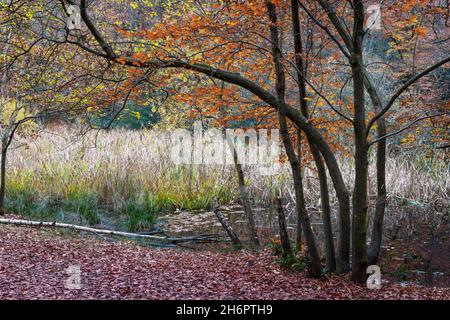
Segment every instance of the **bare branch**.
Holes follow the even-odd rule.
[[[373,140],[369,143],[369,147],[375,144],[380,141],[387,139],[391,137],[399,134],[407,130],[413,126],[415,124],[421,121],[432,118],[450,114],[450,112],[444,112],[446,113],[442,113],[433,115],[429,115],[423,116],[417,119],[416,119],[403,128],[385,135],[377,138]]]
[[[402,87],[400,87],[392,97],[385,107],[370,120],[366,130],[370,131],[373,125],[379,118],[383,117],[386,112],[392,107],[395,102],[403,93],[405,91],[412,85],[425,76],[436,69],[449,62],[450,60],[450,56],[432,65],[406,82]]]

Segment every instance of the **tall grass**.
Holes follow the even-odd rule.
[[[69,212],[77,214],[83,220],[91,224],[98,223],[103,212],[126,217],[127,229],[135,231],[150,228],[159,212],[165,211],[209,209],[214,198],[223,204],[240,201],[234,168],[230,166],[175,165],[170,160],[168,149],[170,143],[161,143],[151,131],[138,131],[116,130],[105,132],[92,132],[78,137],[73,130],[64,129],[59,132],[44,132],[33,140],[17,140],[11,150],[8,165],[7,208],[20,214],[45,217],[59,217]],[[443,205],[449,205],[448,191],[450,184],[449,164],[441,160],[432,160],[421,155],[391,157],[387,163],[387,186],[389,199],[421,204],[438,202]],[[277,176],[261,176],[256,166],[246,166],[245,171],[254,202],[260,205],[266,205],[271,202],[278,188],[282,189],[288,199],[293,198],[292,183],[286,168]],[[320,208],[319,183],[312,163],[304,169],[306,198],[309,207]],[[351,186],[353,177],[353,164],[351,159],[340,159],[346,182]],[[375,166],[371,160],[369,188],[372,199],[376,194]],[[332,201],[336,201],[333,194]]]
[[[152,132],[116,130],[109,132],[92,132],[82,137],[76,136],[75,132],[67,131],[57,133],[47,131],[32,141],[18,141],[11,150],[8,166],[7,201],[6,205],[9,210],[22,214],[34,216],[55,216],[62,210],[77,213],[90,223],[97,223],[99,219],[99,208],[110,213],[124,214],[129,217],[128,229],[135,230],[150,226],[156,213],[163,211],[210,209],[212,199],[216,199],[221,203],[231,203],[236,197],[229,168],[189,166],[179,166],[172,164],[166,146],[160,144],[154,138]]]

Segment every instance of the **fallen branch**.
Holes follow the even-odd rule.
[[[212,234],[210,235],[203,235],[187,237],[179,238],[167,238],[171,243],[175,243],[190,242],[204,243],[209,242],[227,242],[219,235]]]
[[[206,242],[216,242],[220,241],[217,235],[207,235],[177,238],[158,236],[146,234],[138,233],[133,233],[104,229],[100,229],[64,223],[54,222],[36,221],[13,219],[8,219],[0,218],[0,224],[6,224],[22,226],[52,227],[69,229],[74,230],[83,231],[92,233],[126,237],[163,241],[175,244],[177,243],[197,241]]]

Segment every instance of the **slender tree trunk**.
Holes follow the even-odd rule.
[[[247,221],[247,228],[249,235],[250,240],[253,245],[257,248],[261,245],[260,244],[253,212],[246,185],[245,184],[245,178],[243,170],[242,165],[239,161],[237,151],[234,144],[233,140],[227,135],[226,128],[223,128],[223,134],[224,134],[229,148],[231,153],[232,153],[234,166],[238,177],[239,190],[241,198],[243,205],[244,213],[246,217]],[[221,106],[220,111],[223,120],[224,118],[224,110]],[[225,81],[222,81],[221,88],[224,89],[225,85]],[[239,244],[238,247],[241,247],[241,243],[239,239],[238,240]]]
[[[383,223],[387,198],[386,183],[386,153],[387,141],[383,139],[377,143],[376,163],[377,181],[377,191],[376,206],[372,224],[371,241],[368,250],[368,265],[374,265],[377,263],[382,241]],[[375,112],[379,113],[383,110],[381,98],[376,89],[372,84],[367,74],[365,75],[365,87],[371,99]],[[386,122],[384,117],[382,117],[377,120],[377,135],[379,138],[386,136]]]
[[[1,148],[0,181],[0,215],[4,215],[5,211],[5,207],[6,185],[6,174],[7,156],[8,150],[11,144],[14,137],[16,131],[23,121],[20,121],[16,123],[12,123],[13,118],[11,120],[10,127],[6,128],[3,136],[1,140]]]
[[[355,183],[353,197],[353,225],[352,242],[353,246],[352,255],[352,279],[357,282],[364,282],[366,279],[367,257],[366,232],[367,202],[367,188],[368,168],[367,145],[366,139],[360,137],[361,133],[361,125],[355,125]]]
[[[296,245],[298,250],[302,250],[302,231],[301,218],[298,214],[297,217],[296,236]],[[297,149],[298,161],[301,166],[302,156],[302,149],[301,134],[301,130],[297,130]],[[302,186],[303,188],[303,184],[302,182]]]
[[[315,242],[314,236],[304,202],[303,189],[301,175],[301,169],[290,138],[286,115],[284,98],[285,94],[285,78],[284,69],[280,59],[282,55],[279,47],[279,43],[276,8],[274,4],[268,0],[266,3],[271,24],[270,27],[272,47],[272,54],[275,66],[276,76],[276,88],[278,99],[280,103],[280,108],[278,108],[278,117],[280,125],[280,134],[289,160],[293,175],[298,214],[301,218],[301,222],[311,264],[310,274],[314,277],[321,277],[321,268],[320,259]]]
[[[0,178],[1,182],[0,189],[0,215],[4,215],[5,211],[5,206],[4,208],[5,203],[6,187],[6,172],[7,152],[7,147],[2,144],[1,153],[1,163]]]
[[[261,245],[260,244],[253,212],[249,197],[247,188],[245,184],[245,178],[243,170],[242,165],[239,161],[237,152],[233,142],[230,137],[226,134],[226,139],[229,147],[233,155],[233,159],[235,168],[238,178],[239,190],[241,198],[243,205],[244,212],[247,220],[248,230],[251,243],[257,248]]]
[[[364,6],[361,0],[354,0],[354,7],[353,48],[351,62],[354,92],[354,125],[355,147],[355,183],[353,197],[353,202],[352,265],[352,280],[361,283],[366,281],[367,261],[366,228],[366,224],[368,201],[367,197],[368,163],[368,145],[366,135],[366,121],[365,98],[363,59],[364,19]]]
[[[314,144],[308,140],[318,172],[320,184],[322,215],[324,228],[326,257],[327,271],[336,271],[336,261],[335,252],[330,214],[329,193],[327,182],[326,171],[320,152]],[[297,70],[297,78],[299,91],[300,105],[302,113],[306,118],[309,118],[308,109],[308,103],[306,99],[306,92],[305,69],[303,59],[303,47],[300,20],[299,19],[299,6],[297,0],[291,0],[292,25],[294,42],[295,58]],[[339,247],[343,249],[339,251],[339,269],[342,273],[347,270],[348,266],[350,246],[350,230],[349,219],[341,218],[340,230]],[[345,215],[346,210],[345,209],[339,212]],[[344,234],[342,229],[347,230]]]
[[[276,200],[278,215],[279,229],[281,244],[283,252],[283,257],[288,257],[292,255],[292,253],[289,236],[288,234],[285,215],[281,198],[277,198]]]
[[[335,249],[333,237],[331,218],[331,213],[329,197],[329,193],[327,181],[326,170],[320,153],[316,147],[311,143],[311,151],[313,155],[318,172],[320,188],[321,197],[321,201],[322,217],[324,233],[325,243],[326,267],[327,272],[332,272],[336,271],[336,264]]]
[[[280,132],[286,152],[288,156],[293,175],[296,200],[297,213],[300,219],[307,247],[309,257],[312,265],[311,270],[311,275],[314,277],[320,277],[321,273],[321,268],[320,257],[316,246],[314,234],[312,230],[308,214],[304,202],[303,186],[301,176],[301,170],[293,149],[289,134],[286,119],[279,115],[280,125]]]
[[[299,20],[299,13],[298,4],[296,0],[292,0],[291,3],[292,27],[294,42],[295,59],[297,70],[297,77],[299,93],[300,104],[300,108],[303,115],[307,118],[308,116],[306,96],[306,87],[304,79],[304,68],[302,55],[303,51],[302,45],[301,28]],[[301,247],[301,218],[298,214],[297,229],[297,244],[300,249]],[[302,151],[301,144],[301,132],[302,131],[298,130],[298,152],[299,162],[301,166]],[[302,182],[301,185],[303,194],[303,180]],[[301,176],[301,181],[304,178]]]
[[[165,236],[159,236],[151,234],[135,233],[104,229],[100,229],[77,225],[73,224],[61,223],[54,221],[37,221],[10,219],[0,218],[0,224],[5,224],[21,226],[34,226],[41,227],[62,228],[82,231],[85,232],[91,232],[97,234],[102,234],[134,238],[158,240],[173,244],[183,243],[197,241],[204,243],[208,241],[215,242],[220,239],[215,235],[208,235],[192,236],[176,238]],[[157,244],[161,246],[161,241]]]
[[[386,140],[381,140],[377,145],[377,158],[376,162],[377,174],[377,194],[376,205],[372,228],[371,240],[368,251],[368,264],[373,265],[377,264],[381,246],[382,240],[383,224],[385,212],[387,195],[386,186]],[[384,119],[379,119],[383,121],[378,121],[378,136],[380,137],[385,135],[386,131],[384,123]]]

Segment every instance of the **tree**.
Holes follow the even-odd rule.
[[[103,51],[99,51],[87,47],[84,44],[76,43],[81,47],[88,51],[97,55],[119,63],[125,65],[146,68],[158,69],[179,68],[198,72],[224,81],[228,83],[237,85],[249,91],[275,109],[286,108],[286,114],[298,127],[302,129],[311,141],[316,145],[323,156],[328,167],[337,192],[340,203],[340,214],[345,217],[348,213],[348,193],[345,185],[334,154],[327,142],[317,130],[298,110],[283,102],[255,82],[250,80],[235,72],[226,71],[195,62],[191,63],[182,59],[174,59],[174,58],[163,60],[162,56],[155,59],[146,58],[137,62],[134,57],[118,56],[110,45],[100,33],[90,19],[86,9],[86,1],[80,1],[81,16],[86,25],[98,44],[100,45]],[[249,4],[253,12],[260,14],[264,13],[255,1]],[[311,247],[307,250],[314,255],[315,248],[310,243]],[[348,234],[344,231],[340,230],[344,240]],[[318,275],[317,269],[319,269],[316,262],[314,274]],[[345,218],[339,220],[342,222],[349,221]],[[145,34],[153,37],[153,32]],[[234,23],[227,22],[228,26]],[[255,18],[252,14],[251,21]],[[344,256],[343,261],[348,260]],[[167,54],[165,50],[163,56]],[[317,261],[317,256],[313,260]]]
[[[324,0],[319,0],[320,5],[326,13],[335,30],[342,40],[342,44],[328,29],[328,33],[348,59],[352,71],[353,87],[354,120],[355,158],[356,165],[355,178],[355,186],[353,194],[353,223],[352,280],[362,283],[366,278],[367,257],[366,234],[366,223],[368,202],[367,195],[368,161],[368,151],[371,143],[367,140],[373,125],[378,122],[378,139],[377,168],[378,196],[371,249],[371,263],[376,262],[381,242],[382,223],[386,201],[385,178],[385,150],[386,146],[384,140],[386,138],[384,121],[382,120],[385,115],[392,107],[401,94],[417,81],[439,67],[450,61],[449,57],[445,58],[411,78],[392,95],[387,104],[382,105],[380,95],[375,88],[365,70],[363,44],[366,32],[364,28],[365,14],[364,1],[354,1],[352,8],[353,29],[351,34],[347,30],[331,4]],[[366,113],[365,90],[369,93],[376,114],[366,123]]]
[[[364,48],[367,32],[365,25],[366,1],[331,2],[324,0],[298,2],[304,14],[317,28],[307,30],[320,40],[316,55],[309,58],[321,62],[326,59],[331,60],[328,74],[319,68],[313,75],[302,69],[300,57],[306,60],[301,52],[295,1],[247,1],[243,2],[225,1],[187,1],[175,4],[167,3],[157,10],[147,3],[144,8],[156,13],[142,18],[142,27],[117,22],[112,29],[104,19],[93,20],[91,16],[102,17],[106,8],[92,6],[88,8],[87,1],[79,1],[60,1],[64,6],[79,4],[83,27],[80,35],[66,34],[64,40],[57,42],[73,44],[90,54],[139,73],[141,78],[150,77],[155,86],[164,87],[171,79],[171,70],[175,69],[177,73],[191,72],[238,87],[238,98],[258,98],[260,110],[276,112],[296,188],[296,202],[310,257],[313,262],[312,274],[318,276],[320,267],[312,233],[302,197],[302,180],[298,159],[292,146],[290,129],[301,130],[306,137],[321,176],[322,211],[327,222],[325,181],[320,156],[327,166],[339,203],[339,215],[337,269],[343,271],[348,264],[350,243],[349,194],[338,163],[335,139],[347,138],[345,131],[349,129],[353,137],[354,146],[355,170],[355,184],[353,190],[352,261],[352,279],[358,282],[365,282],[367,261],[366,228],[368,201],[368,154],[370,146],[378,144],[378,202],[373,233],[373,252],[379,251],[380,235],[386,200],[385,167],[386,149],[385,140],[401,129],[387,134],[385,119],[400,96],[418,81],[449,61],[447,56],[420,72],[415,71],[385,102],[375,85],[365,62],[367,57]],[[320,110],[322,119],[306,112],[305,87],[312,91],[311,95],[327,107]],[[341,90],[326,81],[326,77],[335,77],[331,68],[350,71],[348,80],[337,79],[342,86]],[[330,112],[352,127],[323,128],[319,120],[330,121]],[[121,18],[120,3],[106,9],[114,12],[114,18]],[[328,265],[332,266],[330,235],[332,231],[328,229]],[[290,11],[292,19],[277,19],[278,15],[283,16]],[[407,1],[404,6],[410,8],[417,5],[416,1]],[[351,82],[351,92],[344,98],[342,94]],[[295,98],[288,92],[296,87],[299,97]],[[372,138],[372,130],[376,123],[378,137]],[[295,44],[293,46],[281,46],[281,41]],[[368,109],[366,93],[373,107]],[[198,96],[200,103],[206,99]],[[424,32],[416,28],[414,32]]]
[[[68,120],[74,115],[78,116],[91,108],[88,96],[100,103],[105,90],[96,90],[96,97],[92,94],[94,90],[99,88],[98,78],[102,82],[107,82],[108,70],[93,61],[80,59],[79,52],[67,52],[64,47],[47,40],[45,32],[40,28],[49,21],[37,21],[32,17],[39,16],[45,6],[42,2],[36,1],[33,6],[23,6],[21,2],[1,3],[0,10],[0,18],[1,32],[0,41],[2,52],[0,59],[0,127],[1,150],[0,191],[0,215],[5,212],[5,199],[7,188],[7,161],[9,154],[9,150],[17,134],[30,137],[38,133],[39,123],[58,118],[64,118]],[[73,90],[67,91],[69,84]],[[95,71],[104,77],[97,76]]]
[[[332,272],[336,270],[336,261],[331,218],[331,213],[326,169],[320,152],[316,146],[310,143],[310,147],[318,173],[319,178],[322,213],[322,217],[324,228],[326,259],[326,267],[327,271]],[[294,44],[296,71],[297,69],[297,78],[299,93],[300,107],[303,115],[309,119],[309,110],[307,95],[306,77],[303,46],[299,7],[297,0],[291,0],[292,28]],[[340,272],[344,271],[347,267],[347,263],[343,261],[348,256],[348,252],[345,252],[345,239],[338,242],[344,251],[339,253],[340,263],[339,262]],[[341,230],[343,230],[349,222],[345,220],[341,225]],[[341,238],[350,232],[347,231],[340,231]],[[299,149],[299,154],[302,154]]]
[[[272,53],[275,67],[276,79],[276,88],[277,96],[280,106],[277,110],[278,112],[278,119],[280,126],[280,133],[292,171],[294,182],[294,187],[296,198],[297,209],[299,218],[303,231],[308,249],[309,256],[311,260],[311,273],[313,277],[320,277],[321,269],[320,258],[317,249],[316,243],[305,206],[302,181],[300,164],[294,150],[290,135],[286,117],[285,100],[285,93],[286,87],[284,70],[282,62],[281,44],[279,38],[279,33],[277,25],[277,14],[275,4],[271,1],[266,1],[266,4],[270,22],[270,26]]]

